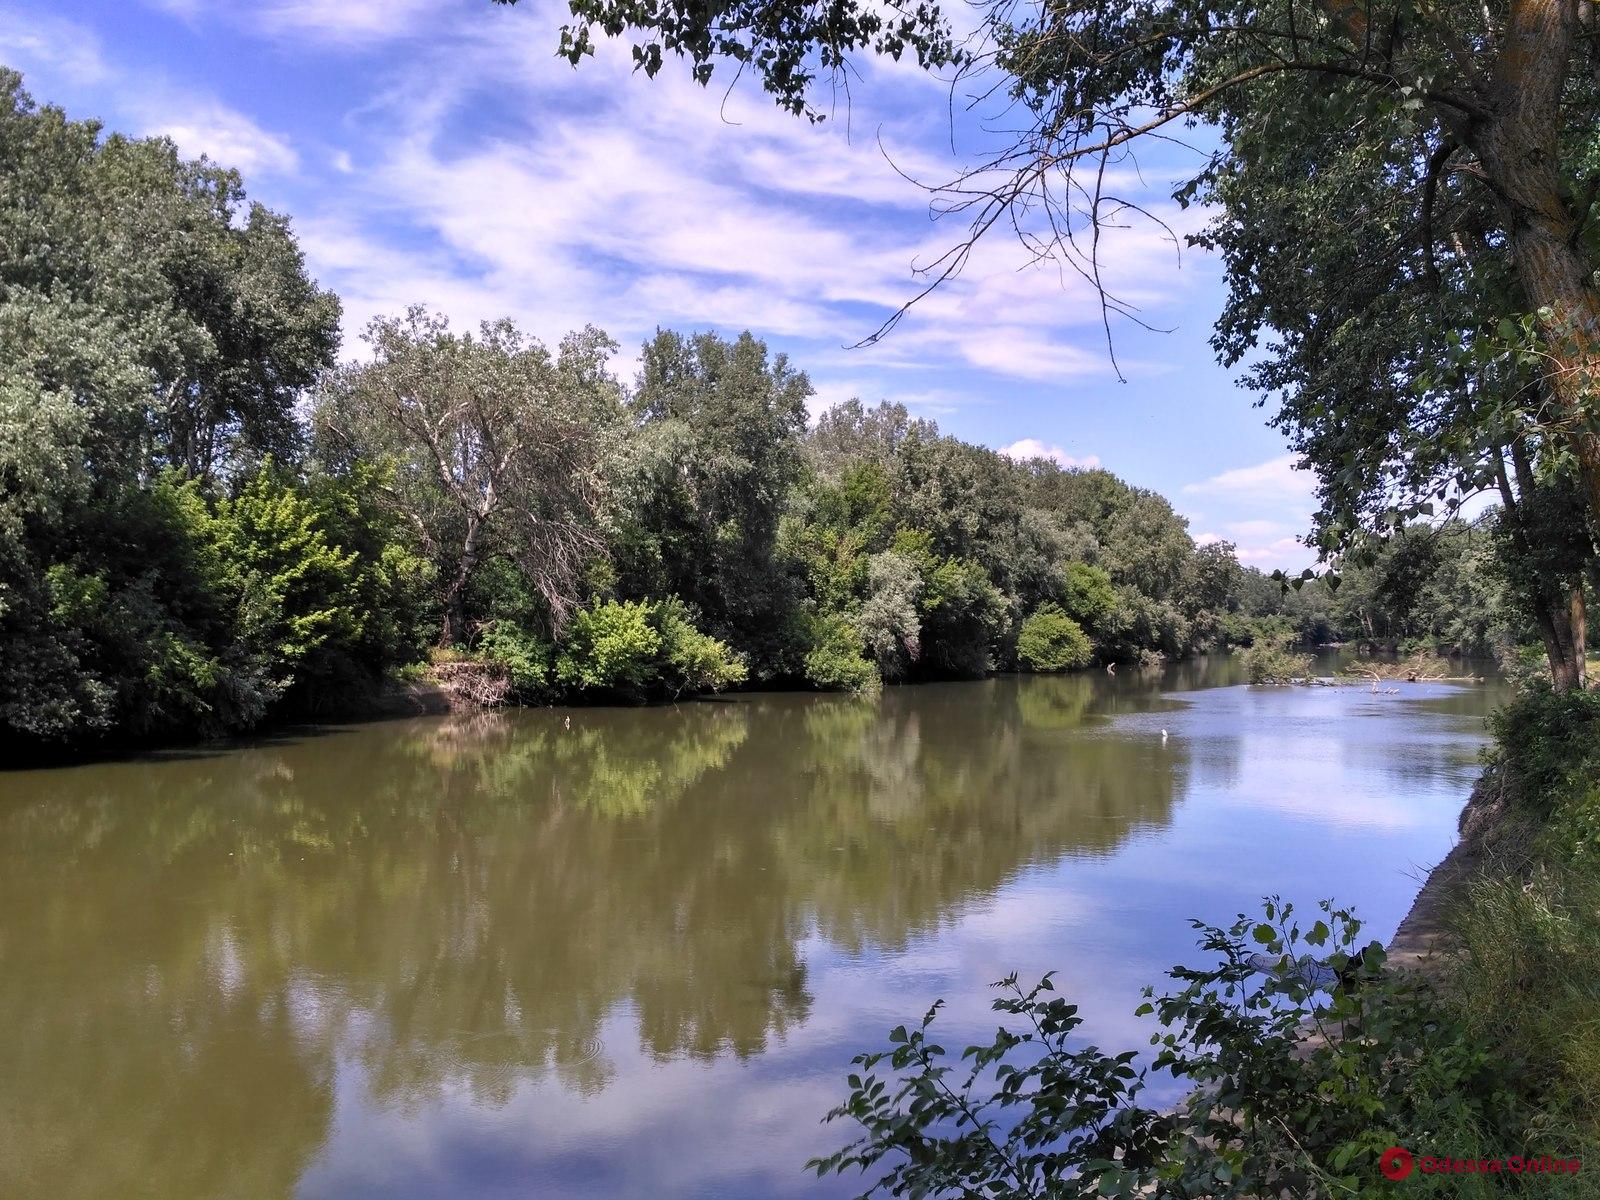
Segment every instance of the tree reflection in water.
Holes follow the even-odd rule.
[[[890,689],[879,702],[779,694],[638,710],[537,710],[364,726],[221,750],[4,776],[0,806],[0,1192],[8,1196],[287,1197],[331,1133],[339,1064],[359,1063],[366,1105],[405,1114],[464,1093],[478,1106],[504,1106],[521,1086],[544,1079],[580,1096],[605,1086],[615,1068],[605,1025],[622,1014],[655,1062],[755,1057],[814,1015],[804,945],[815,935],[848,952],[904,948],[1034,865],[1112,854],[1133,832],[1166,826],[1193,770],[1193,740],[1113,736],[1110,717],[1174,707],[1160,691],[1204,681],[1168,674],[1112,681],[1078,676]]]

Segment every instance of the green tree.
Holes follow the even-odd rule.
[[[774,557],[780,520],[802,473],[801,438],[811,386],[806,376],[747,332],[731,342],[709,332],[690,336],[661,331],[643,349],[641,376],[628,407],[636,427],[624,448],[618,490],[623,499],[614,550],[619,586],[626,597],[675,594],[689,603],[713,633],[751,656],[758,675],[773,673],[782,654],[783,613],[790,604],[786,575]]]
[[[1017,645],[1017,658],[1023,666],[1036,671],[1059,671],[1087,666],[1092,656],[1092,645],[1078,624],[1057,605],[1047,603],[1032,614],[1022,623]]]
[[[555,357],[507,320],[484,324],[476,336],[453,334],[446,320],[413,307],[404,318],[375,320],[365,334],[375,358],[340,369],[321,389],[312,418],[320,455],[335,471],[360,462],[390,463],[381,491],[398,515],[411,525],[439,572],[443,613],[440,643],[450,645],[467,639],[467,586],[486,561],[499,558],[514,563],[541,604],[547,633],[558,630],[582,598],[586,568],[602,547],[598,521],[604,497],[601,463],[618,418],[619,392],[606,367],[614,342],[592,327],[567,336]]]

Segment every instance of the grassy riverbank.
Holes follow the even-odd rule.
[[[1445,908],[1445,924],[1449,940],[1440,986],[1463,1025],[1495,1050],[1534,1107],[1530,1135],[1547,1144],[1588,1150],[1600,1175],[1600,696],[1590,693],[1553,694],[1543,689],[1520,698],[1494,717],[1495,746],[1486,775],[1464,817],[1464,836],[1477,861]],[[1600,1191],[1600,1183],[1590,1178],[1588,1195]]]

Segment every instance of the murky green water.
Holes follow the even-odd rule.
[[[847,1194],[800,1171],[844,1132],[820,1127],[850,1056],[941,995],[950,998],[948,1043],[992,1028],[984,984],[1008,972],[1059,968],[1101,1045],[1143,1045],[1137,989],[1190,951],[1189,915],[1225,920],[1264,893],[1355,899],[1380,937],[1393,931],[1426,868],[1445,853],[1471,779],[1492,689],[1403,684],[1401,694],[1241,687],[1234,662],[1215,659],[1156,674],[1023,679],[892,689],[876,704],[774,694],[648,710],[546,710],[342,728],[211,752],[0,776],[0,1196],[49,1198],[767,1197]]]

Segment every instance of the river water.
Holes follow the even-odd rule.
[[[849,1057],[946,997],[945,1045],[992,1034],[989,981],[1055,969],[1102,1047],[1144,1047],[1151,1027],[1133,1014],[1141,986],[1195,953],[1187,917],[1227,921],[1266,894],[1354,901],[1376,937],[1391,935],[1426,872],[1450,847],[1496,688],[1399,684],[1399,691],[1244,687],[1236,661],[1216,657],[1163,670],[891,688],[875,703],[796,694],[751,695],[661,708],[534,710],[300,731],[244,745],[0,776],[0,1198],[197,1200],[640,1197],[821,1197],[853,1194],[852,1181],[815,1181],[801,1165],[846,1137],[818,1120],[841,1096]]]

